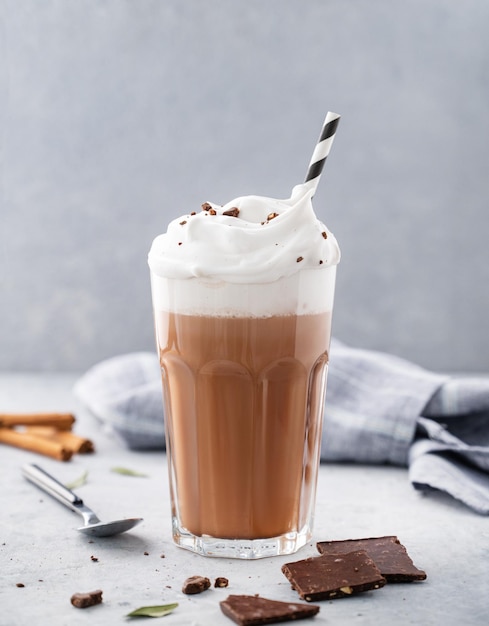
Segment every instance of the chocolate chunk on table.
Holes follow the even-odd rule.
[[[320,607],[315,605],[309,605],[271,600],[259,596],[241,595],[231,595],[225,600],[220,602],[222,612],[240,626],[255,626],[302,619],[314,616],[319,612]]]
[[[364,549],[343,554],[326,554],[283,565],[281,570],[291,583],[292,587],[297,591],[302,599],[309,601],[340,598],[361,592],[377,589],[384,586],[386,582],[379,569]]]
[[[189,595],[193,594],[197,594],[202,592],[210,588],[211,582],[209,578],[197,575],[187,578],[185,581],[182,588],[182,592]]]
[[[91,591],[93,592],[83,593],[76,593],[71,596],[71,604],[77,608],[85,608],[96,605],[102,603],[102,590]]]
[[[409,556],[406,549],[400,542],[396,536],[382,536],[384,537],[358,539],[335,541],[325,541],[317,543],[317,549],[322,554],[340,554],[354,550],[365,550],[369,554],[376,564],[388,583],[397,582],[410,582],[420,580],[425,580],[427,576],[425,572],[417,568]]]

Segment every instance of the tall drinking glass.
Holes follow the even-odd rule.
[[[310,540],[312,534],[330,339],[336,268],[332,265],[314,269],[304,269],[269,283],[251,281],[246,284],[196,278],[169,278],[150,272],[157,345],[161,367],[165,412],[168,463],[171,494],[173,539],[178,545],[204,555],[249,559],[293,553]]]

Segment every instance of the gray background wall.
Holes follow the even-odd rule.
[[[222,203],[249,192],[286,198],[292,185],[302,180],[327,109],[343,115],[336,140],[316,197],[317,213],[337,235],[344,255],[339,269],[334,334],[353,345],[390,351],[433,369],[489,371],[489,218],[489,2],[483,0],[57,0],[0,0],[0,370],[83,370],[102,359],[124,352],[154,348],[146,254],[153,237],[164,229],[169,220],[210,200]]]

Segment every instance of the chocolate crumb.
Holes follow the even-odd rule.
[[[190,213],[191,216],[195,216],[196,214],[196,212],[194,211]]]
[[[215,580],[214,587],[217,588],[223,588],[228,587],[229,583],[229,581],[227,578],[223,577],[217,577]]]
[[[301,257],[300,255],[296,260],[297,262],[301,262],[303,259],[302,255]]]
[[[210,208],[208,212],[209,214],[214,216],[218,214],[217,213],[214,209]]]
[[[102,603],[102,590],[96,590],[96,591],[85,593],[76,593],[71,596],[71,604],[77,608],[85,608],[96,605]]]
[[[204,202],[201,206],[203,211],[208,211],[213,208],[212,207],[210,203],[206,202]]]
[[[328,232],[324,231],[321,233],[323,238],[326,239],[327,239],[327,233]]]
[[[229,216],[237,218],[239,215],[239,209],[238,207],[234,207],[224,212],[223,211],[223,215]]]
[[[98,558],[93,555],[90,556],[92,557],[90,557],[93,562],[98,562],[99,560]]]
[[[323,264],[323,260],[320,260],[319,263],[320,265]]]
[[[144,552],[143,554],[147,556],[148,554],[149,556],[149,552],[145,551]]]
[[[185,225],[187,222],[188,221],[184,220],[178,224],[182,225]]]
[[[185,581],[182,588],[182,592],[189,595],[202,593],[204,591],[210,588],[211,584],[209,578],[197,575],[187,578]]]
[[[181,246],[183,242],[178,242],[178,245]]]
[[[25,585],[24,584],[19,582],[20,583],[16,583],[16,587],[21,588],[25,587]]]
[[[161,558],[165,558],[165,554],[161,554],[160,557]]]
[[[269,221],[279,216],[279,214],[275,212],[271,212],[273,213],[268,214],[267,219]]]

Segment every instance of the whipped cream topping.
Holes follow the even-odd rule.
[[[153,242],[148,258],[150,269],[158,276],[177,279],[198,278],[235,283],[269,283],[305,269],[320,269],[337,264],[340,259],[340,250],[335,237],[315,215],[311,200],[313,192],[306,183],[294,187],[290,198],[283,200],[258,196],[242,196],[222,206],[209,203],[202,204],[202,210],[177,218],[170,223],[166,233],[158,236]]]

